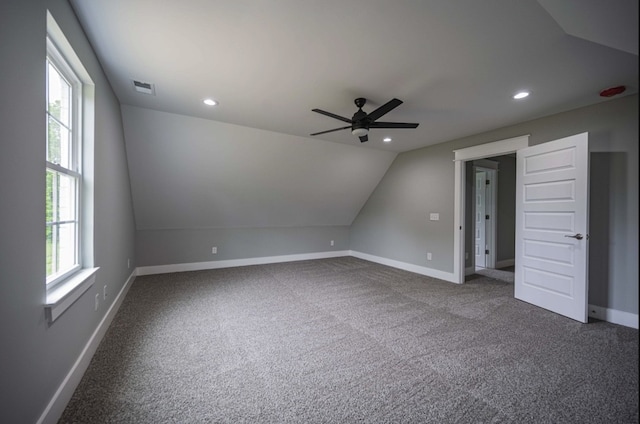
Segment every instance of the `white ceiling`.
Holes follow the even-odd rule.
[[[189,0],[173,1],[143,0],[70,0],[122,104],[191,116],[302,137],[321,131],[346,125],[342,122],[310,111],[315,107],[350,118],[356,110],[352,100],[362,96],[369,100],[364,110],[369,112],[396,96],[405,102],[380,120],[421,123],[417,129],[372,130],[364,147],[403,152],[602,101],[597,93],[610,86],[627,85],[626,95],[638,91],[638,0],[427,0],[335,0],[313,1],[289,0]],[[345,130],[312,138],[360,146],[358,139]],[[132,78],[155,84],[155,97],[134,92]],[[531,90],[531,97],[517,102],[510,97],[520,89]],[[213,108],[204,106],[202,100],[210,96],[221,103]],[[384,144],[381,137],[391,135],[393,143]]]

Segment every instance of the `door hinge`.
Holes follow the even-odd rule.
[[[486,180],[486,185],[490,185],[490,180]]]
[[[489,250],[487,248],[485,251],[486,256],[487,255],[489,254]]]
[[[485,219],[488,220],[490,219],[490,215],[485,215]]]

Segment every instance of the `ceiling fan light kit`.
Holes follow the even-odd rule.
[[[416,123],[382,122],[377,122],[378,119],[403,103],[401,100],[395,98],[381,106],[372,112],[368,114],[361,109],[366,103],[366,98],[357,98],[354,102],[358,109],[351,119],[346,118],[335,114],[318,109],[312,109],[312,111],[331,117],[350,124],[351,125],[311,134],[310,136],[318,135],[350,128],[353,135],[359,137],[360,141],[364,142],[368,141],[368,133],[371,128],[415,128],[420,124]]]
[[[352,129],[352,134],[359,137],[364,136],[368,134],[368,129],[366,128],[356,128]]]

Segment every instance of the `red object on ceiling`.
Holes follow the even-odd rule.
[[[601,91],[600,94],[601,97],[611,97],[619,94],[625,91],[626,87],[624,86],[615,86],[617,87],[612,87]]]

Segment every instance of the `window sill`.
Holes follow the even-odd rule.
[[[46,297],[45,311],[50,324],[54,321],[80,297],[85,292],[95,283],[95,275],[99,268],[88,268],[82,269],[78,272],[62,282],[47,290]]]

